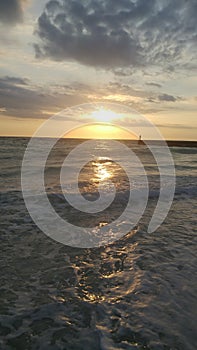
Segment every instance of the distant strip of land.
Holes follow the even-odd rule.
[[[197,141],[167,141],[168,146],[171,147],[197,147]]]
[[[116,140],[126,143],[131,143],[135,145],[137,144],[140,145],[146,145],[146,141],[149,144],[161,146],[166,144],[166,142],[169,147],[196,147],[197,149],[197,141],[193,141],[173,140],[147,140],[149,141],[141,140],[136,140],[130,139],[132,140],[128,140],[124,139],[126,140]],[[12,139],[22,139],[27,141],[27,143],[30,139],[30,137],[16,136],[0,136],[0,139],[7,139],[5,138]],[[75,140],[79,142],[87,141],[89,139],[71,138],[62,138],[61,140],[62,142],[70,140],[72,141]],[[47,138],[47,137],[45,138],[46,140]],[[48,138],[49,140],[50,138],[50,137]]]
[[[197,147],[197,141],[187,141],[167,140],[166,142],[169,147]],[[157,146],[162,145],[163,142],[161,141],[151,141],[151,144],[157,145],[159,145]],[[143,145],[144,144],[146,143],[142,141]]]
[[[144,146],[143,145],[149,144],[157,146],[165,146],[166,144],[166,142],[169,147],[186,147],[197,148],[197,141],[191,141],[173,140],[146,140],[148,141],[142,140],[118,140],[125,143],[131,143],[140,145]]]

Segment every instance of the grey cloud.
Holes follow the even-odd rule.
[[[64,92],[48,91],[47,88],[42,88],[35,86],[28,80],[15,77],[4,77],[0,79],[0,109],[2,110],[4,115],[5,115],[23,118],[23,117],[36,118],[47,118],[50,116],[44,111],[51,111],[51,113],[55,113],[67,107],[87,102],[87,98],[79,94],[81,93],[76,94],[74,90],[72,94],[67,87]]]
[[[146,83],[147,86],[151,86],[159,88],[163,87],[162,86],[162,85],[157,83],[151,82],[150,83]]]
[[[156,101],[154,97],[149,97],[149,99],[148,97],[146,101],[149,103],[156,103]]]
[[[124,84],[117,82],[110,82],[106,88],[107,88],[108,93],[113,94],[129,95],[132,97],[142,97],[144,98],[149,96],[149,93],[143,90],[138,89],[134,89],[131,85]]]
[[[196,0],[187,1],[183,0],[176,0],[172,1],[162,0],[123,0],[119,1],[109,0],[87,0],[82,2],[78,0],[51,0],[47,4],[43,12],[38,20],[37,31],[37,35],[40,40],[35,45],[36,57],[50,57],[55,60],[59,61],[64,60],[73,60],[82,64],[110,69],[114,69],[119,75],[122,72],[116,68],[137,67],[142,67],[150,65],[158,65],[160,69],[164,68],[169,72],[184,64],[189,65],[191,56],[194,55],[197,33],[197,24],[196,20],[197,6]],[[185,57],[188,57],[188,62],[185,61]]]
[[[158,124],[157,122],[157,126],[159,127],[163,127],[173,129],[171,128],[176,129],[187,129],[189,130],[194,128],[194,126],[185,125],[177,124],[170,124],[172,123],[168,124]]]
[[[13,85],[27,85],[28,83],[28,79],[24,78],[14,77],[7,76],[0,78],[0,84],[4,84],[9,86],[10,84]]]
[[[115,75],[121,77],[127,77],[133,74],[133,71],[129,69],[115,69],[114,72]]]
[[[37,33],[43,42],[35,45],[36,53],[37,57],[44,56],[49,56],[56,60],[75,60],[86,65],[97,66],[106,68],[121,67],[133,65],[141,66],[144,63],[140,52],[141,48],[137,38],[134,33],[130,30],[128,25],[132,8],[135,13],[134,4],[130,1],[126,1],[119,2],[99,0],[89,0],[83,3],[72,0],[65,0],[63,1],[50,1],[38,21]]]
[[[1,0],[0,3],[0,22],[2,22],[5,24],[15,25],[17,23],[21,21],[22,21],[23,16],[22,5],[23,0]]]
[[[158,96],[159,101],[174,102],[176,102],[178,98],[175,97],[171,95],[165,94],[161,94],[163,95]]]
[[[166,104],[166,102],[171,102],[180,101],[181,97],[175,97],[164,93],[160,95],[151,93],[147,91],[135,89],[130,85],[122,84],[118,82],[112,82],[98,86],[91,86],[78,82],[74,82],[70,84],[60,85],[55,85],[52,87],[42,86],[36,86],[29,80],[25,78],[13,77],[6,77],[0,78],[0,114],[17,117],[41,118],[41,119],[50,117],[47,111],[53,114],[62,110],[68,107],[79,105],[84,103],[99,102],[112,102],[110,103],[119,102],[112,97],[116,94],[126,98],[121,103],[131,107],[144,114],[149,113],[156,113],[161,110],[161,105],[164,110],[165,106],[171,110],[175,107],[179,109],[183,109],[182,105]],[[165,102],[162,104],[159,102]]]

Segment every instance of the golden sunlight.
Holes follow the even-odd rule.
[[[120,115],[110,110],[107,110],[103,108],[100,108],[100,109],[93,112],[92,112],[91,116],[97,121],[105,123],[105,122],[108,123],[113,121],[113,120],[121,117]]]
[[[96,139],[128,139],[126,140],[132,139],[136,139],[136,136],[128,131],[125,130],[116,126],[111,125],[99,124],[95,124],[93,125],[89,125],[78,128],[70,132],[63,137],[70,138],[75,138]]]

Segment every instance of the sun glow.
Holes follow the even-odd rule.
[[[76,138],[95,139],[136,139],[135,135],[131,134],[131,133],[116,126],[104,124],[103,125],[99,124],[95,124],[97,125],[89,125],[78,128],[72,131],[65,135],[65,137],[70,138]]]
[[[122,109],[117,111],[112,110],[101,106],[100,108],[96,106],[96,109],[92,110],[85,111],[85,113],[81,113],[79,110],[79,120],[84,121],[84,125],[80,127],[75,128],[63,137],[74,138],[99,139],[136,139],[135,135],[123,127],[119,126],[118,123],[124,120],[125,114]]]
[[[121,116],[118,114],[110,110],[107,110],[103,108],[100,108],[100,109],[93,112],[92,113],[91,115],[96,121],[109,123],[116,119],[120,118]]]

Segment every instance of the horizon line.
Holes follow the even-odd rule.
[[[128,139],[122,138],[124,139],[118,138],[95,138],[77,137],[62,137],[58,139],[61,140],[111,140],[124,141],[137,142],[140,140],[138,139]],[[197,143],[197,140],[193,140],[189,139],[185,140],[179,139],[162,139],[164,140],[158,139],[142,139],[141,141],[142,143],[151,142],[186,142]],[[25,138],[30,139],[34,137],[35,136],[15,135],[0,135],[0,138]],[[55,137],[46,136],[42,136],[40,137],[36,137],[34,138],[43,139],[51,139]]]

